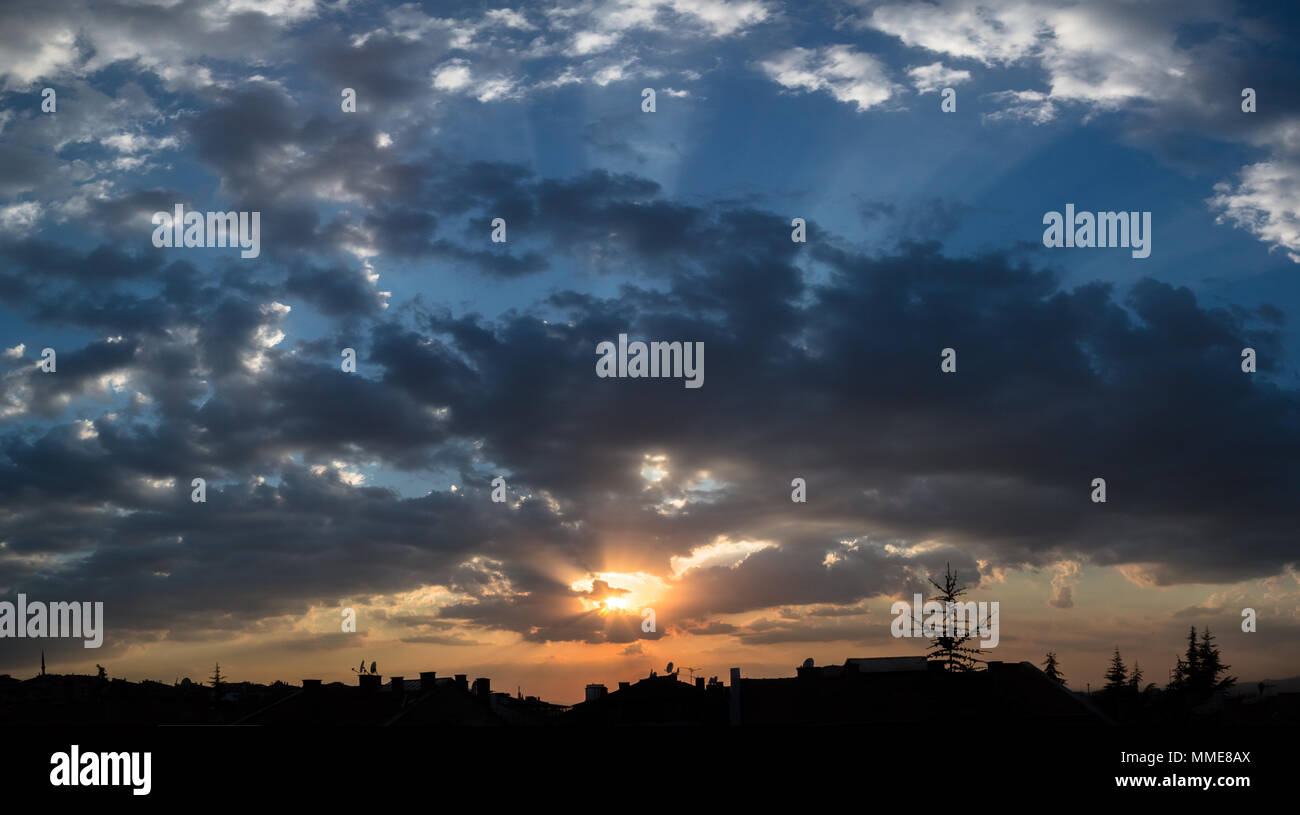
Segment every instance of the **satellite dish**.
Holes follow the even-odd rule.
[[[674,664],[670,661],[667,665],[666,672],[667,673],[671,674],[673,671]]]
[[[804,668],[814,668],[814,661],[811,657],[806,659],[803,663]]]

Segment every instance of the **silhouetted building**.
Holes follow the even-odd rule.
[[[920,724],[946,722],[972,726],[1005,724],[1025,721],[1082,725],[1107,723],[1107,718],[1086,701],[1077,698],[1030,663],[989,662],[986,670],[949,672],[921,657],[848,658],[843,665],[799,667],[794,678],[741,679],[733,668],[731,722],[738,724]]]
[[[726,691],[711,693],[699,685],[679,681],[676,673],[660,676],[653,674],[633,684],[620,682],[618,691],[606,694],[604,685],[587,685],[587,701],[575,706],[561,718],[565,724],[660,724],[679,725],[702,724],[726,724]]]

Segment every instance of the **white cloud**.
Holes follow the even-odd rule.
[[[0,232],[21,236],[29,233],[34,229],[43,212],[41,204],[33,201],[29,201],[0,207]]]
[[[785,88],[810,92],[826,91],[839,101],[855,103],[858,111],[865,111],[886,101],[892,96],[895,86],[888,78],[882,65],[874,56],[856,51],[846,44],[815,49],[795,48],[780,53],[760,63],[761,69],[773,80]]]
[[[912,67],[906,71],[919,92],[923,94],[938,91],[943,88],[969,81],[971,77],[970,71],[964,70],[949,69],[940,62],[936,62],[929,65]]]
[[[433,86],[439,90],[459,91],[469,86],[471,79],[471,73],[468,63],[464,60],[456,59],[442,65],[435,71],[433,79]]]
[[[142,135],[129,133],[119,133],[101,139],[103,144],[118,152],[133,155],[140,152],[176,148],[179,144],[178,139],[173,136],[154,138]]]
[[[489,23],[526,31],[536,30],[536,26],[532,25],[522,13],[511,9],[488,10],[484,16]]]
[[[0,86],[7,90],[27,89],[41,79],[51,76],[74,65],[80,58],[76,42],[76,32],[64,23],[55,21],[25,20],[6,20],[6,30],[0,33],[0,81]]]
[[[737,2],[727,2],[723,0],[676,0],[670,4],[674,11],[681,15],[692,17],[704,24],[715,37],[724,37],[732,35],[741,30],[763,22],[769,18],[769,12],[765,4],[751,0],[741,0]]]
[[[1110,109],[1133,99],[1168,99],[1178,93],[1176,81],[1191,69],[1191,54],[1176,47],[1177,33],[1173,22],[1137,12],[1129,5],[1024,2],[1019,0],[993,5],[977,0],[944,0],[937,4],[906,4],[883,6],[874,10],[862,24],[899,38],[904,44],[959,58],[975,59],[989,66],[1037,60],[1047,73],[1052,99],[1076,101]]]
[[[680,578],[687,572],[693,569],[726,568],[735,568],[745,561],[751,554],[776,546],[772,541],[732,541],[725,536],[720,536],[714,542],[707,545],[693,548],[690,555],[685,557],[674,555],[669,559],[674,578]]]
[[[581,31],[574,36],[572,45],[564,52],[568,56],[584,56],[605,51],[614,45],[619,39],[620,35],[615,32]]]
[[[1082,566],[1078,561],[1070,560],[1062,560],[1055,565],[1056,571],[1051,580],[1052,595],[1048,602],[1051,606],[1064,609],[1073,607],[1072,589],[1082,573]]]
[[[519,95],[515,80],[501,76],[477,78],[472,71],[468,62],[462,59],[454,59],[439,67],[434,73],[432,84],[435,88],[455,93],[462,93],[474,96],[480,103],[510,98]]]
[[[1044,11],[1028,3],[1008,2],[995,7],[978,0],[945,0],[937,4],[909,3],[883,6],[875,9],[863,24],[901,39],[907,45],[953,56],[978,60],[986,64],[1013,62],[1028,56],[1039,44],[1040,36],[1045,33]]]
[[[1228,223],[1245,230],[1272,247],[1285,249],[1291,261],[1300,263],[1300,162],[1279,159],[1247,166],[1241,171],[1239,180],[1235,185],[1225,182],[1215,185],[1215,195],[1208,200],[1211,208],[1220,211],[1217,219],[1218,223]]]
[[[1027,121],[1035,125],[1044,124],[1054,119],[1057,113],[1057,107],[1046,93],[1035,91],[1016,91],[1008,90],[985,95],[996,103],[1004,105],[1001,109],[982,115],[985,120],[994,120],[1015,119]]]

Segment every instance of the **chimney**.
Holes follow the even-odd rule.
[[[740,687],[741,673],[739,667],[734,667],[730,669],[730,725],[737,725],[741,724],[741,708]]]
[[[586,690],[585,701],[590,702],[605,697],[607,693],[606,685],[594,683],[586,685]]]
[[[390,680],[391,684],[391,690],[397,698],[401,698],[404,694],[404,677],[400,676],[392,676]]]
[[[618,690],[622,691],[627,690],[630,686],[630,682],[626,681],[620,681],[618,684]]]
[[[359,685],[364,692],[371,693],[378,691],[381,684],[381,676],[377,674],[361,674],[359,677]]]
[[[434,689],[436,682],[436,672],[432,671],[427,672],[421,672],[419,675],[422,691],[429,691]]]
[[[695,678],[694,683],[696,688],[700,689],[704,689],[705,685],[705,678],[702,676]]]
[[[467,675],[463,674],[456,674],[454,677],[456,686],[461,690],[468,693],[468,688]]]
[[[490,686],[490,679],[485,677],[480,677],[475,680],[473,684],[473,691],[476,696],[485,701],[489,699],[491,695]]]

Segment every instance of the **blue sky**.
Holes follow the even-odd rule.
[[[1157,665],[1188,619],[1230,630],[1245,604],[1270,609],[1271,633],[1231,644],[1248,673],[1278,676],[1300,668],[1278,638],[1300,627],[1294,550],[1300,283],[1300,129],[1293,10],[1222,2],[779,3],[774,0],[609,0],[525,5],[224,0],[208,3],[9,3],[0,40],[0,504],[0,593],[105,594],[118,615],[105,647],[144,670],[189,671],[221,647],[269,677],[356,650],[329,622],[343,601],[368,609],[361,641],[415,672],[435,656],[578,687],[578,677],[673,653],[773,670],[814,645],[828,655],[895,649],[879,611],[952,561],[980,587],[1028,609],[1001,647],[1036,662],[1050,646],[1100,672],[1114,642]],[[595,378],[593,347],[620,334],[706,343],[706,387]],[[243,260],[233,248],[154,248],[150,216],[179,202],[191,209],[261,212],[261,257]],[[1044,248],[1043,216],[1070,203],[1083,211],[1150,211],[1153,250]],[[666,627],[651,637],[601,603],[626,594],[658,603]],[[1145,630],[1090,606],[1120,588]],[[1105,469],[1120,496],[1099,516],[1085,486]],[[201,474],[214,486],[205,515],[189,499],[189,479]],[[508,475],[514,498],[505,510],[488,499],[492,475]],[[957,379],[935,379],[941,347],[962,355]],[[787,502],[791,477],[817,483],[807,507]],[[58,349],[58,374],[35,368],[43,347]],[[791,218],[808,220],[808,243],[789,242]],[[338,370],[343,347],[359,351],[356,374]],[[1256,374],[1238,368],[1246,344],[1260,354]],[[489,241],[492,218],[507,219],[507,243]],[[343,88],[356,90],[356,112],[340,109]],[[1256,112],[1242,111],[1242,88],[1255,89]],[[57,110],[42,111],[43,88],[57,92]],[[656,90],[655,111],[642,111],[642,89]]]

